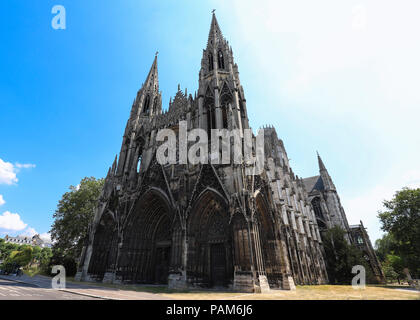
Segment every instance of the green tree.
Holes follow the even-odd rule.
[[[32,252],[33,254],[33,249],[31,246],[25,245],[20,245],[22,246],[18,246],[18,250],[12,251],[8,257],[5,260],[2,266],[2,269],[7,270],[5,271],[11,272],[15,270],[20,267],[25,267],[32,261],[33,257]]]
[[[379,212],[378,216],[382,225],[381,228],[390,234],[395,241],[395,244],[392,251],[402,259],[402,263],[408,268],[414,277],[420,277],[420,192],[420,188],[415,189],[404,188],[396,193],[391,201],[384,200],[383,204],[386,210],[382,212]]]
[[[34,249],[30,246],[23,245],[25,246],[21,246],[18,251],[13,251],[10,255],[9,259],[13,262],[17,264],[19,266],[24,267],[28,265],[32,260],[33,256],[32,254]]]
[[[53,216],[54,222],[50,231],[52,240],[54,241],[53,248],[53,254],[51,259],[51,263],[56,264],[64,264],[65,261],[72,260],[75,264],[81,253],[83,246],[83,241],[87,235],[89,223],[92,221],[95,207],[103,186],[104,179],[96,179],[93,177],[87,177],[81,180],[79,186],[70,186],[70,191],[63,195]]]
[[[324,248],[326,255],[326,266],[330,282],[333,284],[350,284],[352,279],[356,275],[351,272],[354,265],[364,265],[366,272],[366,278],[367,282],[373,282],[374,278],[371,269],[366,260],[362,257],[362,253],[355,247],[349,244],[345,238],[345,231],[336,225],[335,227],[329,229],[322,235]]]
[[[396,273],[394,269],[391,265],[387,264],[384,263],[382,266],[383,271],[385,276],[387,280],[387,281],[391,281],[398,280],[399,282],[399,276],[397,272]]]
[[[388,254],[393,253],[397,250],[398,246],[398,243],[390,233],[387,233],[382,236],[382,238],[376,240],[375,243],[375,252],[377,256],[381,263],[384,263]]]
[[[4,240],[5,239],[0,239],[1,240],[2,240],[0,243],[0,260],[6,260],[10,255],[12,251],[16,251],[19,249],[20,245],[11,243],[6,243]]]
[[[387,268],[392,269],[395,273],[395,277],[390,279],[394,279],[398,280],[398,283],[400,283],[400,280],[406,278],[406,276],[404,272],[404,264],[403,259],[399,256],[392,254],[388,254],[384,263],[384,264]]]
[[[42,274],[49,274],[50,272],[49,268],[50,264],[50,261],[53,254],[51,248],[46,247],[42,249],[39,256],[39,264],[40,262],[39,268]]]

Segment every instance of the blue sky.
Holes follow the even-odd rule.
[[[123,132],[133,99],[147,75],[155,53],[159,51],[159,76],[164,108],[176,92],[178,83],[190,92],[197,90],[201,55],[206,43],[213,7],[216,12],[223,33],[232,46],[247,100],[250,122],[254,130],[265,124],[273,124],[285,144],[292,167],[297,175],[304,177],[318,174],[316,150],[320,153],[337,187],[350,224],[363,220],[373,241],[381,235],[376,214],[383,199],[390,198],[394,191],[404,186],[420,187],[420,138],[418,122],[420,115],[420,50],[418,13],[420,8],[418,1],[316,1],[189,1],[91,1],[74,0],[46,1],[7,0],[0,3],[1,50],[0,61],[0,233],[17,234],[49,231],[57,202],[70,185],[76,185],[85,176],[103,177],[119,150]],[[51,8],[58,3],[66,8],[66,30],[53,30]]]

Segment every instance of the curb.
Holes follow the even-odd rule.
[[[69,289],[59,289],[59,291],[67,292],[70,293],[78,295],[90,297],[97,298],[105,300],[122,300],[124,299],[112,298],[104,296],[95,295],[86,293],[81,293],[72,291]]]

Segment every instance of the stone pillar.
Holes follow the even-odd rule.
[[[168,278],[168,287],[175,289],[183,289],[187,287],[187,258],[188,250],[187,235],[186,228],[179,225],[175,227],[173,232],[172,251],[171,263],[170,272]]]
[[[113,283],[116,277],[116,271],[118,252],[119,241],[119,237],[118,230],[116,235],[114,235],[113,239],[111,242],[111,247],[109,252],[107,264],[108,266],[103,278],[102,282],[105,283]]]
[[[218,129],[222,129],[223,127],[223,117],[221,108],[220,104],[219,93],[219,89],[216,87],[214,91],[215,97],[215,109],[216,127]]]
[[[207,128],[207,119],[204,108],[203,104],[204,102],[204,98],[201,94],[198,98],[198,105],[199,113],[198,111],[199,121],[199,128],[206,130]]]
[[[234,109],[233,112],[234,113],[237,124],[238,129],[242,132],[243,127],[242,124],[242,118],[239,103],[238,90],[236,87],[233,96]]]
[[[255,288],[255,292],[262,293],[270,291],[270,289],[266,275],[261,248],[261,242],[259,234],[259,230],[258,226],[255,222],[251,222],[251,240],[253,244],[254,252],[255,262],[254,266],[256,267],[257,284]]]
[[[81,270],[80,276],[76,275],[79,280],[82,281],[89,281],[91,280],[88,274],[88,270],[92,254],[93,248],[92,244],[89,244],[86,249],[86,253],[85,260],[83,266]]]

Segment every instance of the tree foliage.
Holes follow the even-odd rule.
[[[4,270],[8,272],[12,272],[16,271],[19,267],[25,267],[32,261],[33,257],[33,248],[28,245],[15,245],[15,249],[8,254],[4,260],[0,269]],[[2,247],[6,247],[3,244]]]
[[[31,246],[24,244],[23,245],[11,243],[6,243],[4,239],[0,239],[0,258],[3,262],[0,269],[10,272],[16,271],[16,269],[21,267],[26,268],[31,265],[35,265],[35,269],[39,272],[46,274],[50,263],[50,259],[52,255],[52,251],[49,247],[42,248],[35,246]]]
[[[381,228],[388,233],[389,238],[382,239],[376,251],[382,250],[381,254],[383,259],[384,253],[399,256],[403,265],[408,268],[414,277],[420,277],[420,188],[416,189],[404,188],[396,193],[391,201],[384,200],[383,204],[386,210],[382,212],[379,212],[378,216],[382,225]]]
[[[345,237],[345,231],[336,225],[335,227],[329,229],[322,235],[324,248],[326,255],[326,266],[330,283],[335,284],[351,284],[351,280],[356,275],[351,273],[352,269],[354,265],[361,265],[365,266],[367,282],[371,282],[374,281],[371,269],[366,260],[362,257],[362,253],[355,247],[349,244]]]
[[[9,243],[7,243],[3,240],[5,239],[0,239],[0,260],[6,260],[10,255],[12,251],[17,251],[20,246],[19,244]]]
[[[394,253],[398,246],[398,243],[390,233],[386,233],[380,238],[375,241],[375,251],[378,258],[382,263],[385,262],[387,255],[391,253]]]
[[[69,267],[73,267],[80,255],[83,247],[83,241],[87,235],[89,223],[92,221],[96,204],[104,183],[104,179],[96,179],[93,177],[87,177],[81,180],[79,186],[70,186],[70,191],[64,194],[59,202],[53,217],[55,219],[50,232],[52,240],[54,241],[52,263],[57,264],[62,264],[67,263]],[[68,261],[73,260],[73,262]]]

